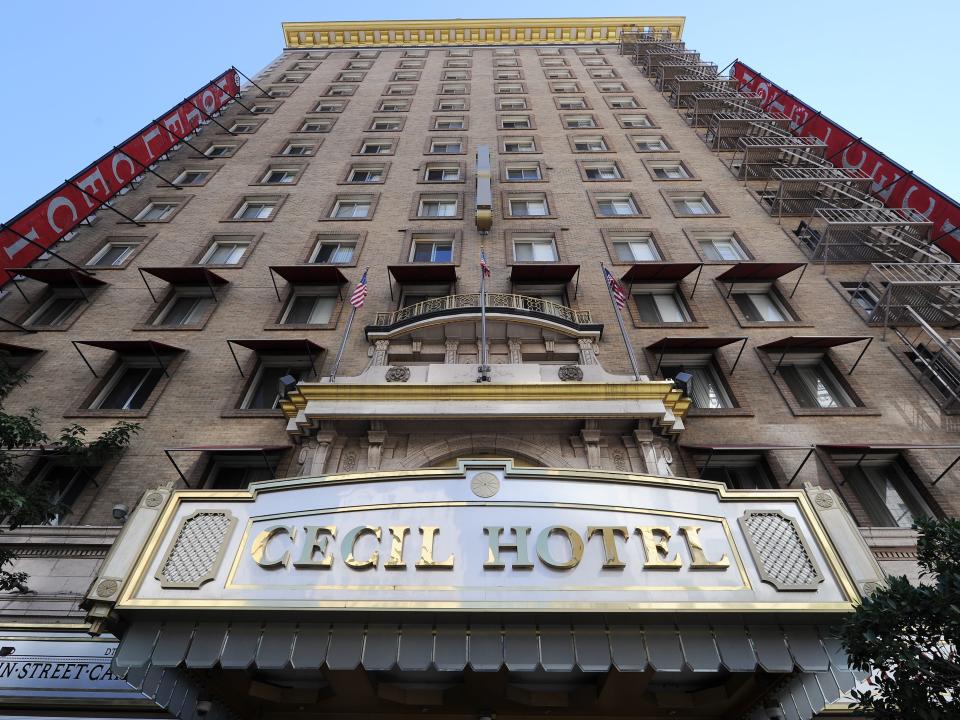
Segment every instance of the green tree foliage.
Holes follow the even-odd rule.
[[[128,446],[131,439],[141,428],[138,424],[121,421],[90,442],[86,441],[86,429],[76,423],[63,428],[56,437],[50,437],[44,432],[38,411],[30,408],[25,415],[8,414],[3,407],[3,402],[12,390],[23,382],[26,376],[11,367],[0,358],[0,532],[26,525],[43,524],[65,509],[59,506],[49,485],[43,481],[23,482],[24,471],[38,454],[68,462],[102,462]],[[10,567],[16,559],[16,554],[8,547],[0,547],[0,591],[27,591],[27,573],[11,571]]]
[[[921,568],[922,585],[913,585],[904,577],[890,577],[886,588],[882,588],[866,599],[843,627],[841,639],[854,667],[872,673],[870,690],[855,693],[861,708],[880,720],[937,720],[960,717],[960,551],[960,519],[948,519],[943,521],[919,520],[918,562]]]

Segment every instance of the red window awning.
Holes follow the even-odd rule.
[[[621,278],[624,282],[636,284],[643,283],[670,282],[679,282],[694,271],[702,268],[702,263],[647,262],[649,263],[638,263],[631,266]]]
[[[511,282],[550,283],[569,283],[580,270],[580,265],[565,265],[553,263],[541,263],[531,264],[516,264],[511,267]]]
[[[681,337],[665,337],[647,346],[647,349],[656,354],[658,359],[654,374],[656,375],[659,371],[663,355],[669,352],[714,352],[721,348],[741,341],[741,347],[731,368],[730,373],[734,372],[745,348],[748,337],[742,337],[679,336]]]
[[[21,275],[28,278],[37,280],[51,286],[60,287],[101,287],[108,283],[92,275],[73,268],[46,268],[11,268],[7,272],[12,275]]]
[[[222,285],[230,283],[227,279],[203,266],[166,266],[164,267],[148,267],[140,268],[141,273],[146,273],[172,284],[179,285],[203,285],[207,284]]]
[[[775,375],[782,364],[785,357],[791,351],[827,350],[831,348],[858,342],[867,341],[862,350],[847,374],[851,375],[857,366],[872,342],[873,336],[805,336],[790,336],[757,346],[757,349],[767,352],[780,352],[780,357],[773,371]]]
[[[864,459],[866,455],[875,452],[897,452],[907,450],[937,450],[960,451],[960,445],[954,444],[901,444],[818,444],[817,447],[829,452],[835,453],[842,452],[857,453],[861,455],[860,462]],[[930,484],[935,486],[960,460],[959,453],[936,478]]]
[[[242,378],[244,373],[234,350],[232,346],[237,345],[261,355],[289,355],[306,357],[309,361],[315,377],[316,373],[315,358],[325,352],[325,348],[305,338],[266,338],[262,339],[228,339],[227,344]]]
[[[329,265],[317,264],[307,264],[303,265],[270,266],[269,270],[291,283],[298,284],[332,284],[341,285],[347,283],[347,279],[338,267]]]
[[[421,283],[428,284],[451,283],[456,282],[456,266],[448,263],[424,263],[416,264],[392,265],[388,267],[389,272],[398,283],[405,284],[412,284]]]
[[[4,354],[15,357],[22,357],[37,354],[43,352],[42,350],[14,344],[0,342],[0,354]]]
[[[772,282],[798,269],[802,268],[789,297],[793,296],[805,272],[807,264],[801,262],[793,263],[783,262],[775,263],[753,262],[742,262],[734,265],[715,278],[720,282],[728,283],[730,287],[727,296],[731,294],[736,283],[763,282]]]
[[[293,445],[276,445],[272,446],[266,445],[262,446],[254,445],[209,445],[207,446],[199,446],[164,448],[163,451],[187,488],[191,487],[186,477],[172,455],[175,452],[189,452],[208,453],[241,455],[258,454],[264,457],[266,467],[275,478],[275,470],[266,459],[266,455],[285,451],[291,449]]]
[[[151,340],[92,340],[84,341],[71,341],[74,347],[94,376],[98,377],[96,372],[81,350],[80,345],[102,349],[130,356],[152,356],[168,378],[167,364],[163,362],[162,355],[173,355],[185,352],[183,348]]]

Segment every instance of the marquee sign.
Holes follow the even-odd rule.
[[[12,219],[0,231],[0,270],[25,267],[109,201],[175,146],[206,122],[240,93],[239,74],[231,68],[150,124]],[[9,275],[0,275],[0,286],[9,280]]]
[[[815,137],[824,141],[827,146],[826,156],[837,166],[862,170],[875,181],[871,188],[888,208],[911,208],[934,222],[933,237],[939,237],[937,244],[955,259],[960,259],[960,204],[919,178],[891,159],[806,104],[742,62],[736,60],[731,70],[731,77],[738,79],[740,91],[759,93],[766,109],[782,112],[790,118],[793,132],[805,137]]]
[[[147,609],[455,610],[622,611],[634,610],[847,611],[860,597],[811,501],[803,490],[737,491],[710,481],[567,470],[515,468],[505,460],[461,460],[457,468],[335,476],[258,483],[249,491],[177,491],[165,499],[160,491],[148,494],[143,503],[155,511],[134,514],[125,529],[142,549],[127,577],[114,580],[102,575],[96,587],[101,599],[116,593],[116,609],[132,611]],[[116,547],[130,547],[121,536]]]

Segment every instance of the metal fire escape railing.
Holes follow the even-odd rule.
[[[500,309],[531,312],[568,322],[583,325],[592,323],[590,311],[579,311],[544,299],[514,294],[487,292],[486,297],[486,305],[488,312],[495,312]],[[376,326],[388,326],[415,319],[422,316],[476,309],[479,313],[480,303],[480,293],[468,293],[448,296],[434,297],[392,312],[378,312],[376,318]]]
[[[881,207],[883,203],[869,194],[873,179],[860,169],[816,166],[804,167],[775,167],[763,188],[756,192],[762,206],[772,215],[780,219],[785,216],[810,217],[816,209],[824,207],[841,208],[857,208],[865,206]]]
[[[701,71],[689,72],[673,79],[666,89],[665,95],[668,102],[674,107],[681,109],[691,107],[695,94],[711,92],[736,93],[738,87],[736,79],[721,77],[714,73]]]
[[[700,57],[698,52],[672,49],[656,49],[638,55],[638,61],[637,66],[642,72],[648,76],[655,74],[657,68],[665,64],[672,64],[676,63],[685,64],[700,62]]]
[[[949,263],[951,258],[927,240],[933,224],[914,210],[879,207],[861,207],[856,208],[817,208],[807,221],[802,222],[794,232],[799,246],[813,262],[830,263],[866,263],[881,262],[920,263]]]
[[[668,91],[672,82],[677,78],[683,76],[699,76],[706,79],[714,78],[719,74],[716,64],[703,62],[683,61],[674,61],[658,66],[653,74],[649,77],[659,91]]]
[[[903,363],[919,383],[930,391],[940,407],[948,412],[960,412],[960,355],[957,338],[944,339],[915,311],[908,307],[905,312],[913,319],[909,324],[918,326],[915,333],[894,327],[893,332],[900,342]]]
[[[679,106],[685,111],[681,115],[693,128],[703,128],[708,127],[713,116],[718,113],[730,112],[734,113],[746,111],[758,111],[763,97],[757,93],[740,93],[729,89],[725,91],[712,90],[708,91],[697,91],[683,97]]]
[[[771,179],[775,168],[790,167],[830,167],[825,159],[827,144],[815,137],[800,137],[788,134],[775,134],[771,131],[769,135],[744,137],[738,138],[737,147],[728,161],[727,166],[736,178],[746,181]]]
[[[916,318],[938,325],[957,325],[960,321],[960,264],[945,262],[933,262],[911,263],[873,263],[858,288],[883,288],[882,293],[868,317],[868,324],[887,327],[893,324],[913,324]]]
[[[774,134],[789,135],[790,119],[780,112],[766,112],[753,109],[718,112],[711,116],[704,139],[707,145],[718,152],[736,150],[739,146],[739,139],[745,137],[764,137]]]

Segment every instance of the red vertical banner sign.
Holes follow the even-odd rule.
[[[155,121],[119,145],[117,150],[108,153],[9,221],[0,233],[0,270],[26,266],[116,195],[150,165],[196,129],[240,93],[238,72],[231,68]],[[0,273],[0,285],[10,279],[8,275]]]
[[[933,237],[943,236],[936,243],[956,260],[960,260],[960,204],[922,180],[909,175],[909,171],[845,129],[817,112],[794,96],[745,64],[737,60],[730,71],[739,82],[741,92],[757,92],[763,99],[762,104],[766,109],[780,111],[789,117],[795,134],[817,137],[827,144],[827,156],[834,165],[861,170],[874,179],[871,190],[889,208],[909,208],[922,214],[934,223]]]

